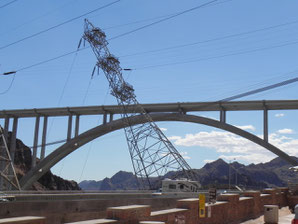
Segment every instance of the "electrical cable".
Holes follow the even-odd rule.
[[[197,6],[187,10],[181,12],[174,15],[158,21],[153,23],[151,23],[145,26],[140,27],[136,29],[132,30],[128,32],[123,33],[117,36],[113,37],[107,40],[113,40],[118,38],[129,34],[154,25],[183,14],[200,8],[205,7],[209,4],[219,0],[213,0],[213,1],[205,3],[205,4]],[[77,50],[75,50],[55,57],[37,63],[24,67],[21,68],[15,71],[17,72],[41,65],[58,59],[62,58],[75,53],[77,52]],[[90,48],[89,45],[88,47],[82,48],[78,50],[79,51],[81,51]],[[233,0],[229,0],[227,1],[231,1]],[[117,0],[119,1],[121,0]]]
[[[0,9],[4,8],[4,7],[8,6],[13,3],[19,0],[14,0],[12,1],[7,3],[1,6],[0,5]]]
[[[91,84],[91,80],[93,79],[89,79],[89,81],[85,94],[83,98],[82,105],[84,105],[87,98],[87,94],[88,95]]]
[[[64,83],[64,85],[62,89],[62,91],[59,98],[58,103],[58,107],[59,107],[63,97],[66,87],[69,81],[70,76],[72,72],[73,68],[77,55],[78,49],[74,57],[69,70],[67,77]],[[48,132],[47,130],[47,135],[49,135],[52,129],[55,118],[53,118],[49,127]]]
[[[142,54],[157,52],[161,51],[166,50],[183,47],[185,46],[189,46],[197,44],[215,41],[230,38],[244,35],[259,32],[276,28],[284,26],[298,23],[298,20],[297,20],[289,22],[275,25],[258,29],[239,33],[229,35],[221,37],[214,38],[206,40],[196,42],[182,45],[178,45],[166,48],[158,49],[150,51],[139,52],[131,54],[120,56],[120,58],[134,56]],[[76,50],[55,57],[50,59],[46,60],[27,66],[21,68],[15,71],[18,72],[24,70],[41,65],[70,55],[75,53],[78,51]],[[88,47],[82,48],[78,50],[79,51],[81,51],[90,48],[89,45]],[[117,39],[114,36],[113,39]]]
[[[39,35],[54,29],[61,26],[78,19],[90,14],[97,11],[108,7],[112,5],[121,1],[122,0],[117,0],[113,2],[97,8],[81,15],[73,18],[61,23],[46,29],[38,32],[34,34],[28,36],[16,41],[9,44],[5,45],[1,47],[0,46],[0,50],[2,50],[8,47],[16,44],[21,42]]]
[[[2,92],[0,92],[0,95],[3,95],[7,93],[8,91],[9,93],[9,91],[12,87],[13,84],[15,80],[15,73],[13,73],[13,77],[11,82],[7,89]]]
[[[81,182],[82,177],[86,167],[89,157],[93,144],[93,140],[89,146],[87,153],[87,155],[84,162],[81,173],[79,179],[78,183],[79,182]]]
[[[76,53],[71,64],[70,71],[69,69],[68,75],[65,81],[61,94],[58,101],[58,105],[59,107],[62,100],[63,96],[65,92],[65,90],[70,78],[70,76],[72,72],[74,65],[75,62],[77,57],[77,51]]]
[[[226,35],[227,36],[218,37],[210,39],[199,41],[194,42],[192,43],[177,45],[169,47],[163,48],[147,51],[139,52],[131,54],[120,56],[119,57],[121,58],[139,55],[150,53],[158,52],[168,50],[196,45],[206,43],[222,40],[240,36],[256,33],[273,29],[298,23],[298,20],[297,20],[289,22],[266,27],[265,27],[258,29],[242,32],[234,34]]]
[[[73,68],[77,55],[77,53],[76,53],[72,62],[67,78],[65,81],[61,94],[58,101],[58,107],[59,107],[62,100],[63,96],[65,92],[66,87],[69,81],[70,76],[72,72]],[[63,169],[65,164],[66,158],[64,158],[61,167],[59,171],[59,176],[61,176],[61,173]],[[54,119],[53,119],[50,125],[50,127],[47,133],[47,135],[49,134],[52,128],[54,121]]]
[[[163,19],[157,20],[159,21],[153,22],[151,23],[140,27],[127,32],[121,34],[113,37],[107,40],[113,40],[127,35],[138,31],[152,26],[163,22],[179,16],[192,11],[205,7],[213,3],[219,1],[217,0],[212,0],[210,1],[195,7],[188,9],[176,14]]]
[[[47,60],[36,63],[29,66],[23,67],[17,70],[16,72],[17,72],[31,68],[40,65],[56,60],[66,56],[71,55],[78,52],[78,51],[82,51],[90,47],[85,47],[87,48],[83,48],[79,49],[66,53],[62,55],[56,56],[58,57],[51,58]]]
[[[239,94],[225,98],[222,99],[214,102],[214,104],[216,104],[220,102],[226,102],[241,98],[247,96],[255,94],[269,90],[283,86],[285,86],[291,84],[295,82],[298,82],[298,77],[297,77],[290,79],[286,80],[273,84],[260,88],[249,91]],[[45,144],[46,145],[52,145],[61,143],[66,142],[67,139],[63,139],[65,140],[60,140]],[[39,145],[36,147],[40,147],[43,145]],[[33,148],[33,146],[29,147],[32,148]],[[202,108],[204,107],[206,106],[202,106]],[[210,104],[207,105],[210,106]]]
[[[58,10],[79,0],[71,0],[71,1],[66,3],[61,6],[57,7],[52,10],[45,13],[39,16],[33,18],[24,22],[21,24],[10,29],[8,32],[6,31],[2,33],[0,33],[0,36],[3,36],[9,34],[11,32],[15,31],[24,26],[28,24],[38,20],[57,11]]]
[[[107,30],[121,27],[131,25],[145,22],[154,20],[167,17],[175,15],[181,12],[175,12],[177,13],[166,14],[168,15],[163,15],[151,18],[140,20],[135,21],[123,24],[116,25],[107,27],[102,29],[102,30],[106,31]],[[234,1],[232,0],[225,0],[227,1],[223,1],[215,3],[211,5],[205,6],[208,7],[214,6],[219,4],[223,4],[230,1]],[[97,15],[89,17],[87,18],[92,18],[96,16]]]
[[[295,42],[287,42],[272,46],[259,48],[254,48],[256,49],[242,51],[229,53],[221,55],[216,56],[212,56],[203,58],[195,59],[184,61],[173,62],[169,63],[153,65],[140,67],[132,68],[134,70],[141,70],[155,68],[160,67],[164,67],[168,66],[185,64],[192,63],[200,61],[205,61],[220,58],[230,57],[231,56],[242,55],[250,53],[258,52],[272,49],[277,48],[293,45],[298,44],[298,41],[293,41]]]
[[[295,82],[298,82],[298,77],[297,77],[287,80],[274,84],[264,87],[253,90],[239,94],[220,100],[220,102],[224,102],[231,101],[236,99],[243,98],[243,97],[255,94],[269,90],[283,86],[288,85]]]

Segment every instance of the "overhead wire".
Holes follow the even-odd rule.
[[[125,32],[121,34],[115,36],[109,39],[109,40],[113,40],[127,35],[138,31],[152,26],[163,22],[174,18],[189,12],[205,7],[213,3],[219,1],[217,0],[212,0],[210,1],[197,6],[183,11],[174,15],[161,19],[157,21],[140,27],[127,32]]]
[[[77,53],[75,54],[70,67],[68,74],[63,86],[62,91],[58,100],[58,108],[60,105],[65,92],[66,87],[68,83],[74,66],[77,55]],[[50,124],[49,128],[47,132],[47,135],[49,135],[52,129],[54,123],[54,119],[56,118],[53,118]],[[64,165],[65,159],[62,166],[60,173],[62,170]]]
[[[184,47],[198,44],[216,41],[240,36],[259,32],[274,29],[280,27],[298,23],[298,20],[297,20],[289,22],[275,25],[262,28],[254,30],[238,33],[214,38],[201,41],[199,41],[187,44],[171,46],[172,47],[163,48],[149,51],[139,52],[131,54],[119,56],[121,58],[133,56],[150,53],[162,51],[172,49]],[[34,67],[53,61],[54,61],[72,54],[76,53],[77,51],[78,50],[76,50],[48,59],[28,66],[22,67],[16,70],[16,72],[22,71]],[[84,48],[80,48],[78,51],[80,51],[90,48],[89,46]],[[110,39],[117,39],[114,37]],[[130,31],[131,32],[134,30]]]
[[[8,47],[16,44],[21,42],[39,35],[54,29],[71,22],[78,19],[86,16],[97,11],[108,7],[112,5],[121,1],[122,0],[117,0],[100,7],[99,7],[81,15],[68,20],[51,27],[48,28],[33,34],[18,40],[8,44],[0,47],[0,50],[2,50]]]
[[[11,1],[5,4],[0,6],[0,9],[4,8],[8,6],[17,1],[19,0],[14,0],[12,1]]]
[[[251,95],[255,94],[269,90],[283,86],[291,84],[298,81],[298,77],[297,77],[290,79],[277,83],[267,86],[253,90],[249,91],[239,94],[229,97],[225,98],[219,101],[225,101],[223,102],[230,101],[241,98]]]
[[[66,6],[73,3],[74,2],[79,1],[77,0],[72,0],[66,3],[61,6],[57,7],[52,10],[45,13],[39,16],[33,18],[24,22],[21,24],[10,29],[8,32],[6,31],[2,33],[0,33],[1,36],[5,36],[3,34],[7,35],[8,34],[13,31],[17,30],[22,27],[26,25],[42,18],[57,11],[58,10],[65,7]]]
[[[262,86],[267,86],[272,84],[269,83],[274,83],[278,81],[276,80],[287,79],[285,80],[291,79],[293,75],[297,75],[298,73],[298,69],[297,69],[284,73],[285,72],[272,74],[277,76],[261,81],[257,81],[259,82],[253,84],[230,91],[229,91],[225,93],[217,94],[217,96],[209,97],[204,100],[205,101],[212,101],[212,99],[221,97],[225,94],[226,95],[231,96],[244,93],[242,92],[246,90],[248,91],[246,92],[251,91],[248,89],[255,89],[262,88]],[[269,74],[264,74],[259,76],[265,77]]]
[[[213,1],[209,2],[203,4],[189,9],[168,17],[164,19],[157,21],[153,23],[147,24],[146,26],[142,26],[138,28],[121,34],[108,39],[108,41],[113,40],[138,31],[154,25],[173,18],[191,11],[204,7],[206,7],[210,4],[215,2],[219,0],[211,0]],[[77,50],[73,50],[75,51],[68,52],[58,56],[42,61],[28,66],[22,67],[16,70],[16,72],[22,71],[30,68],[34,67],[50,62],[67,56],[73,54],[77,52]],[[89,45],[88,47],[78,49],[81,51],[90,48]],[[224,2],[233,1],[231,0],[226,0],[228,1],[224,1]],[[121,0],[117,0],[119,1]]]
[[[294,21],[289,22],[275,25],[253,30],[237,33],[219,37],[209,39],[190,43],[177,45],[163,48],[152,50],[140,52],[119,56],[121,58],[127,57],[140,55],[144,54],[157,52],[186,47],[206,43],[222,40],[246,35],[260,32],[275,29],[281,27],[290,25],[298,23],[298,20],[294,20]]]
[[[133,68],[131,69],[135,70],[140,70],[149,69],[153,68],[170,66],[175,65],[187,64],[196,62],[201,61],[205,61],[219,58],[223,58],[232,56],[241,55],[257,52],[283,47],[287,46],[294,45],[298,44],[298,39],[297,41],[289,42],[287,42],[272,46],[257,48],[249,50],[234,52],[220,55],[216,56],[212,56],[203,58],[194,59],[183,61],[172,62],[168,63],[153,65],[146,66]]]
[[[293,83],[298,82],[298,77],[293,77],[295,78],[288,79],[274,84],[268,85],[264,87],[259,88],[245,92],[244,92],[240,94],[233,95],[229,97],[223,98],[220,100],[219,100],[212,102],[212,103],[216,104],[222,102],[226,102],[241,98],[251,95],[266,91],[274,89],[280,87],[288,85]],[[47,145],[51,145],[66,142],[67,139],[63,139],[65,140],[60,140],[45,144]],[[38,147],[41,147],[43,145],[38,145]],[[207,106],[205,106],[200,107],[203,108]],[[211,105],[209,104],[208,104],[207,107]],[[33,148],[33,145],[32,147],[29,148]]]
[[[145,22],[160,19],[158,18],[163,18],[178,14],[180,12],[175,12],[177,13],[173,13],[159,16],[146,19],[138,20],[132,22],[121,24],[111,26],[107,27],[104,27],[102,30],[106,31],[107,30],[121,27],[131,25]],[[224,1],[216,2],[211,5],[206,6],[204,7],[209,7],[219,5],[217,4],[222,4],[235,0],[226,0]],[[96,15],[92,16],[87,17],[89,18],[92,18],[98,16]]]
[[[0,95],[3,95],[10,91],[10,89],[11,89],[13,84],[15,80],[15,75],[17,74],[13,73],[13,77],[7,89],[2,92],[0,92]]]

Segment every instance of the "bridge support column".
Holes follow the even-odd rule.
[[[33,146],[32,161],[32,167],[35,167],[36,166],[37,150],[38,141],[39,133],[40,120],[40,116],[38,116],[36,117],[35,126],[34,137]]]
[[[76,115],[75,128],[75,136],[76,138],[79,134],[79,127],[80,119],[80,115]]]
[[[113,113],[110,113],[110,117],[109,122],[113,121]]]
[[[71,137],[72,127],[72,115],[69,115],[68,118],[68,125],[67,138],[67,142],[70,141]]]
[[[220,122],[225,123],[226,123],[226,112],[223,108],[220,112]]]
[[[10,119],[7,115],[5,118],[4,129],[4,135],[7,142],[8,137],[9,123]]]
[[[107,122],[107,112],[105,112],[103,116],[103,124],[106,124]]]
[[[268,142],[268,110],[265,108],[263,112],[264,116],[263,121],[263,125],[264,139],[263,137],[264,141]]]
[[[42,161],[45,157],[46,141],[47,130],[48,116],[44,116],[43,125],[42,141],[42,143],[40,157],[40,158]]]
[[[13,163],[14,161],[15,155],[16,145],[17,128],[18,126],[18,118],[16,117],[14,117],[13,124],[12,134],[11,136],[10,149],[11,159]]]

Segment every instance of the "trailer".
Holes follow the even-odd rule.
[[[186,179],[179,179],[175,180],[169,179],[164,179],[166,180],[162,180],[162,186],[161,191],[164,192],[198,192],[201,186],[199,182]]]

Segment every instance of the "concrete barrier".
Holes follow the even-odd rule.
[[[131,205],[127,206],[111,207],[107,209],[107,217],[108,219],[112,219],[120,221],[122,223],[132,224],[136,224],[141,220],[145,218],[150,216],[151,211],[151,207],[148,205]]]
[[[49,204],[43,207],[37,207],[48,213],[48,216],[51,217],[51,221],[46,223],[56,224],[65,223],[84,223],[88,224],[103,223],[108,223],[135,224],[139,223],[148,224],[157,224],[161,223],[174,224],[228,224],[237,223],[258,217],[264,213],[263,207],[267,204],[282,206],[286,206],[289,202],[287,193],[287,189],[265,189],[262,193],[258,191],[251,191],[243,192],[241,198],[239,194],[223,194],[218,196],[216,203],[211,204],[205,203],[206,210],[205,217],[199,217],[199,198],[192,198],[177,200],[171,200],[166,202],[173,202],[168,205],[169,209],[157,209],[154,204],[148,205],[136,205],[110,207],[103,211],[103,209],[108,203],[103,204],[95,200],[87,202],[83,201],[60,202],[59,206],[53,208]],[[61,220],[61,214],[56,214],[59,219],[55,220],[52,216],[55,216],[53,212],[59,210],[64,214],[64,220]],[[67,205],[70,204],[72,208],[77,208],[68,214]],[[165,199],[155,199],[159,202],[155,205],[160,205],[160,201]],[[99,216],[99,212],[102,219],[98,219],[92,216]],[[125,204],[134,203],[128,200]],[[144,200],[140,202],[146,202],[146,198]],[[9,202],[5,205],[11,205]],[[42,204],[34,204],[37,206]],[[26,211],[27,207],[23,209]],[[88,219],[90,221],[84,221]]]
[[[64,224],[104,224],[109,223],[118,224],[120,223],[116,220],[106,219],[95,219],[93,220],[89,220],[76,222],[66,223]]]
[[[39,217],[29,216],[25,216],[23,217],[16,217],[10,218],[0,219],[0,224],[45,224],[45,217]]]

